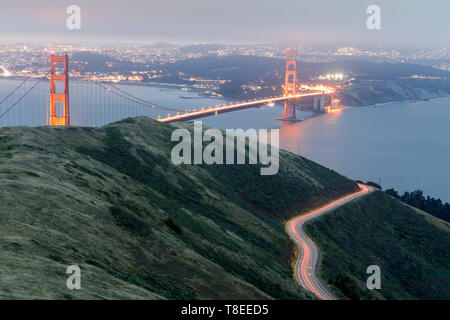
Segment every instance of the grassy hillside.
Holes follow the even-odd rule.
[[[311,208],[357,188],[353,182],[306,159],[284,152],[280,156],[280,170],[277,176],[260,176],[259,167],[242,165],[198,166],[190,165],[174,166],[170,160],[172,126],[144,118],[136,118],[99,128],[0,128],[0,298],[99,298],[194,299],[296,299],[311,298],[293,281],[290,260],[293,256],[293,246],[284,232],[283,222],[298,210]],[[74,263],[82,268],[82,291],[69,291],[66,287],[66,267]],[[178,124],[190,129],[190,124]]]
[[[396,79],[394,80],[380,80],[376,81],[372,80],[356,82],[340,90],[339,96],[343,104],[349,106],[364,106],[390,102],[395,101],[419,100],[450,96],[450,81],[441,79]]]
[[[342,207],[330,214],[322,217],[307,226],[307,231],[318,244],[323,253],[321,275],[341,297],[354,297],[359,296],[363,299],[450,299],[450,224],[402,203],[382,192],[378,191],[373,194]],[[366,270],[369,265],[379,265],[381,269],[381,290],[370,291],[366,287],[367,274]],[[354,290],[348,290],[356,286],[356,296]]]

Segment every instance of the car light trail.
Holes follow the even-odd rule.
[[[303,230],[304,224],[349,202],[365,195],[373,191],[375,189],[362,184],[358,184],[360,190],[356,192],[343,197],[329,203],[304,215],[299,216],[292,219],[287,223],[286,228],[287,232],[297,245],[299,249],[299,256],[295,268],[295,275],[298,283],[307,290],[313,293],[319,298],[323,300],[334,300],[336,299],[329,289],[319,278],[317,274],[317,264],[319,256],[319,250],[315,244],[307,234]]]

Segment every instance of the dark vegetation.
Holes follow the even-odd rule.
[[[359,290],[358,289],[355,280],[347,274],[343,272],[341,272],[334,278],[329,278],[328,283],[335,286],[347,297],[352,300],[359,300],[360,298]]]
[[[341,298],[355,299],[358,295],[363,299],[450,299],[450,255],[448,251],[450,247],[450,226],[445,222],[421,213],[380,191],[374,193],[358,200],[347,204],[309,224],[306,229],[321,249],[323,256],[321,268],[321,275]],[[381,290],[367,290],[366,281],[369,276],[365,271],[369,265],[379,265],[381,270]]]
[[[365,183],[366,185],[374,187],[381,190],[382,188],[379,184],[372,181],[369,181]],[[360,182],[362,181],[357,181]]]
[[[450,78],[448,75],[440,79],[408,79],[402,78],[387,80],[361,80],[353,81],[351,86],[347,86],[339,91],[340,100],[344,105],[351,106],[360,106],[371,105],[395,101],[414,100],[423,100],[446,96],[450,95]]]
[[[411,192],[405,192],[401,195],[395,190],[391,188],[384,191],[388,194],[403,202],[422,210],[432,215],[445,221],[450,222],[450,203],[443,203],[441,199],[437,199],[433,197],[427,196],[425,197],[422,190],[418,190]]]
[[[441,199],[428,196],[425,197],[422,190],[418,190],[411,192],[404,192],[401,196],[395,189],[391,188],[383,191],[391,196],[401,201],[426,212],[434,216],[447,222],[450,222],[450,203],[444,203]],[[368,181],[366,184],[382,190],[382,186],[374,182]]]
[[[178,234],[181,234],[182,232],[181,228],[174,222],[172,218],[169,218],[164,221],[164,222],[167,226]]]

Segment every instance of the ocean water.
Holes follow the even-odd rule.
[[[427,194],[450,202],[450,98],[441,98],[427,101],[407,102],[397,102],[374,106],[347,108],[337,112],[315,116],[310,112],[298,112],[298,117],[306,120],[295,123],[285,123],[276,119],[282,114],[283,107],[280,103],[272,107],[267,106],[228,113],[203,119],[203,124],[224,129],[231,128],[280,129],[280,147],[306,157],[351,178],[366,181],[370,180],[379,183],[385,188],[393,187],[401,192],[422,189]],[[194,91],[171,87],[128,85],[120,85],[120,87],[137,96],[153,103],[182,110],[224,104],[227,100],[205,97]],[[16,80],[0,79],[0,101],[20,82]],[[13,125],[22,122],[18,109],[16,114],[12,113],[0,126]],[[71,89],[71,95],[83,97],[83,87],[74,85]],[[152,113],[152,117],[167,115],[167,110]],[[42,92],[33,97],[37,100],[47,96],[47,92]],[[47,99],[39,109],[46,110]],[[5,108],[0,105],[0,112]],[[103,113],[112,111],[107,109]]]
[[[282,114],[282,105],[271,108],[255,109],[222,115],[203,121],[209,125],[224,128],[280,128],[280,148],[301,155],[351,178],[366,181],[373,181],[381,184],[385,188],[394,188],[400,192],[422,189],[425,194],[450,202],[450,97],[426,101],[396,102],[373,106],[347,108],[337,112],[312,117],[310,113],[304,112],[300,115],[306,120],[295,123],[284,123],[275,119]]]
[[[309,119],[301,123],[282,126],[280,133],[282,148],[297,153],[354,179],[378,182],[385,188],[392,187],[401,192],[422,189],[425,193],[450,202],[450,97],[426,101],[412,102],[398,102],[375,106],[349,108],[337,113],[328,114]]]

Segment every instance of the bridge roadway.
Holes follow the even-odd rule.
[[[333,93],[327,90],[325,91],[297,94],[293,96],[286,96],[267,98],[259,100],[248,101],[230,105],[205,108],[198,110],[182,113],[175,115],[170,115],[164,118],[158,118],[158,121],[168,123],[178,121],[186,121],[229,112],[250,108],[263,104],[283,101],[291,99],[298,99],[304,97],[319,96]]]

